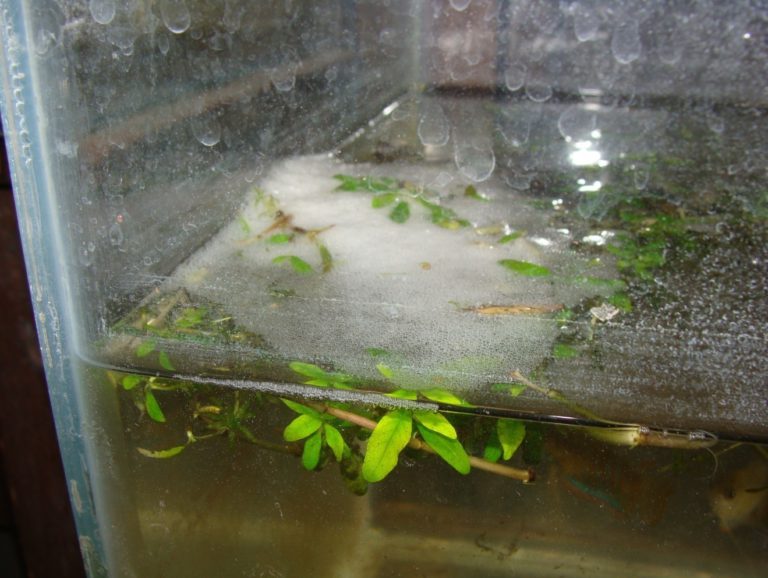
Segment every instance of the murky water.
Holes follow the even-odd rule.
[[[433,454],[409,448],[400,455],[398,464],[384,481],[361,487],[325,446],[317,471],[306,471],[299,456],[302,443],[286,443],[281,432],[297,415],[278,400],[279,396],[164,380],[153,392],[166,422],[155,421],[143,405],[145,381],[127,391],[124,387],[126,374],[83,367],[91,396],[91,424],[101,484],[94,490],[100,513],[114,516],[108,548],[119,576],[326,576],[330,577],[449,576],[761,576],[768,556],[766,525],[768,466],[765,447],[724,443],[699,451],[641,447],[620,447],[603,443],[582,428],[526,422],[526,439],[505,466],[535,471],[535,483],[525,483],[473,467],[463,476]],[[497,420],[492,416],[469,417],[447,414],[467,452],[482,456],[484,441]],[[361,455],[367,450],[359,428],[336,421],[347,445]],[[385,410],[370,406],[344,405],[349,412],[377,419]],[[248,408],[239,421],[223,418],[236,406]],[[172,458],[145,454],[183,446]],[[310,404],[324,403],[302,399],[286,388],[288,398]],[[249,439],[234,430],[241,426],[248,429]],[[197,441],[190,443],[187,431],[194,432]]]

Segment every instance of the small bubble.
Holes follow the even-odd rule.
[[[558,130],[564,138],[576,141],[583,140],[591,140],[593,131],[596,129],[596,114],[580,105],[574,105],[567,108],[563,111],[558,119]]]
[[[645,189],[649,181],[650,175],[650,170],[648,165],[644,164],[632,164],[633,176],[634,184],[636,189],[641,190]]]
[[[599,29],[601,21],[600,16],[595,7],[584,1],[580,1],[575,4],[572,9],[574,32],[576,37],[579,42],[586,42],[594,39]]]
[[[221,125],[215,117],[198,117],[192,121],[192,132],[196,139],[202,144],[208,147],[212,147],[219,143],[221,139]]]
[[[80,264],[86,267],[90,266],[93,262],[93,252],[88,250],[87,246],[81,246],[78,251],[78,260]]]
[[[420,118],[417,130],[419,138],[423,145],[443,146],[447,143],[450,137],[450,127],[448,119],[445,115],[442,108],[436,104],[431,104],[426,106]]]
[[[191,21],[191,16],[184,0],[161,0],[160,7],[160,11],[163,22],[170,31],[176,34],[180,34],[184,32],[190,27]]]
[[[455,144],[454,151],[454,159],[457,167],[462,175],[474,182],[482,182],[490,178],[495,168],[495,156],[492,147],[486,144],[480,144],[469,142],[464,142]]]
[[[113,19],[116,13],[116,5],[114,0],[89,0],[89,10],[92,17],[97,23],[104,25],[109,24]]]
[[[508,90],[512,91],[516,91],[523,87],[525,83],[527,73],[527,69],[525,65],[521,63],[510,63],[505,71],[504,77],[505,79],[505,84]]]
[[[108,233],[109,237],[110,244],[114,247],[121,247],[124,240],[124,235],[121,227],[119,223],[115,222],[110,228]]]
[[[719,115],[715,113],[711,113],[706,116],[707,125],[711,131],[717,134],[723,133],[725,126],[725,122],[723,118]]]
[[[528,83],[525,88],[526,96],[531,100],[535,102],[542,103],[550,99],[553,93],[551,85],[543,83]]]
[[[156,44],[161,54],[165,55],[169,52],[170,46],[170,41],[168,35],[161,31],[156,34]]]
[[[472,0],[450,0],[450,3],[453,9],[459,12],[463,12],[471,3]]]
[[[280,92],[286,92],[290,91],[294,88],[296,80],[296,74],[298,67],[298,63],[283,63],[279,68],[272,69],[270,72],[270,78],[276,90]]]
[[[620,23],[614,29],[611,41],[611,50],[615,60],[621,64],[628,64],[638,59],[642,53],[642,48],[639,30],[639,25],[637,21],[632,20]]]

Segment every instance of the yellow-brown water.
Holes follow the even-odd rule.
[[[161,450],[185,443],[195,404],[204,398],[225,406],[237,396],[242,403],[250,396],[254,415],[247,422],[255,438],[283,446],[282,430],[296,415],[269,396],[220,389],[156,392],[167,422],[157,424],[138,408],[113,375],[100,368],[83,367],[90,394],[87,432],[92,436],[97,511],[112,520],[110,535],[104,537],[114,576],[171,577],[247,576],[316,577],[609,576],[760,576],[768,558],[764,492],[750,487],[749,470],[766,457],[754,446],[721,443],[710,452],[607,446],[574,427],[528,424],[527,439],[510,464],[536,470],[536,483],[526,484],[475,469],[463,477],[435,456],[406,449],[391,475],[359,497],[348,490],[333,458],[318,472],[304,470],[298,457],[222,435],[192,443],[174,457],[160,459],[143,456],[137,449]],[[752,500],[747,512],[724,518],[721,501],[744,495],[745,488]],[[463,417],[462,431],[472,431],[493,417]],[[741,494],[732,492],[735,479]]]

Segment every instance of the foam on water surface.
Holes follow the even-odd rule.
[[[175,273],[171,283],[183,286],[191,293],[222,304],[242,327],[259,334],[285,359],[319,362],[362,375],[376,375],[375,362],[365,350],[376,349],[388,352],[386,363],[395,370],[394,380],[402,385],[421,385],[437,378],[441,387],[467,388],[470,384],[504,380],[510,370],[531,371],[550,351],[558,329],[549,314],[480,315],[471,308],[492,305],[551,309],[576,303],[584,294],[556,283],[559,277],[576,274],[586,268],[585,260],[565,248],[568,240],[562,233],[548,229],[545,211],[535,210],[502,186],[484,183],[480,191],[489,201],[476,200],[464,194],[466,183],[446,165],[345,165],[328,156],[309,156],[282,160],[268,172],[242,213]],[[431,222],[429,211],[411,199],[409,220],[401,225],[388,218],[393,205],[377,209],[371,206],[372,193],[339,191],[336,174],[387,176],[429,189],[423,194],[436,195],[435,200],[473,225],[450,231]],[[290,243],[270,244],[266,238],[289,229],[267,231],[281,214],[293,227],[318,232],[315,237],[332,255],[333,267],[324,273],[318,246],[306,235],[296,235]],[[546,266],[553,275],[538,277],[520,275],[499,265],[504,258]],[[313,267],[312,274],[300,274],[288,262],[274,263],[275,256],[297,256]],[[524,231],[520,238],[502,245],[498,240],[509,231]]]

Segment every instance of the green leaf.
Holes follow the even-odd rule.
[[[143,381],[145,379],[141,376],[137,375],[130,374],[132,375],[127,375],[122,378],[121,383],[124,390],[129,391],[131,390]]]
[[[410,208],[407,202],[401,201],[396,205],[390,213],[389,218],[393,221],[401,224],[406,222],[410,216]]]
[[[399,389],[388,393],[384,395],[397,399],[417,400],[418,394],[417,392],[412,390]]]
[[[623,312],[628,313],[632,311],[632,302],[630,297],[625,293],[617,293],[608,298],[609,303],[610,303],[619,309]]]
[[[184,310],[182,314],[174,323],[177,327],[184,328],[192,328],[202,323],[207,313],[207,309],[203,307],[189,307]]]
[[[488,461],[495,463],[499,461],[503,455],[503,451],[497,435],[496,431],[492,429],[491,435],[485,445],[483,452],[483,458]]]
[[[322,272],[325,273],[329,272],[333,267],[333,259],[332,255],[329,250],[325,245],[317,243],[319,253],[321,258]]]
[[[316,386],[321,387],[330,387],[334,385],[334,383],[331,379],[327,378],[323,378],[321,379],[314,379],[305,381],[304,384]]]
[[[398,194],[395,192],[387,192],[389,193],[384,193],[374,196],[371,203],[373,208],[381,208],[389,205],[393,203],[397,198]]]
[[[548,268],[524,261],[509,259],[505,259],[498,261],[498,263],[508,269],[519,274],[527,276],[546,276],[551,274],[551,272]]]
[[[150,387],[145,388],[145,406],[147,413],[152,420],[162,423],[166,421],[164,414],[161,409],[159,404]]]
[[[516,397],[522,393],[527,387],[526,385],[517,383],[495,383],[490,387],[495,391],[505,392],[509,394],[513,397]]]
[[[173,457],[181,453],[187,446],[185,445],[181,445],[162,450],[150,450],[142,448],[137,448],[137,451],[141,454],[146,457],[157,459],[165,459]]]
[[[284,244],[288,243],[293,240],[294,236],[293,234],[285,233],[279,233],[271,236],[266,239],[267,243],[274,244]]]
[[[362,191],[369,192],[377,192],[395,190],[399,189],[399,184],[395,179],[384,177],[356,177],[342,174],[338,174],[333,177],[342,182],[335,190],[354,192]]]
[[[580,354],[579,350],[569,345],[559,343],[554,345],[553,350],[553,357],[557,359],[568,359],[579,356]]]
[[[323,424],[322,420],[314,416],[306,414],[301,414],[288,424],[283,432],[283,438],[289,442],[297,441],[305,438],[316,432]]]
[[[273,263],[278,264],[288,261],[296,272],[303,274],[311,274],[314,270],[311,265],[299,257],[294,255],[283,255],[275,257],[272,261]]]
[[[403,410],[394,410],[385,414],[378,422],[369,439],[362,469],[363,476],[367,482],[377,482],[385,478],[397,464],[399,454],[407,445],[411,439],[412,427],[412,419],[410,414]]]
[[[469,458],[461,443],[457,440],[448,438],[431,430],[420,423],[416,423],[418,430],[424,440],[439,456],[460,473],[465,475],[469,473],[470,469],[470,465]]]
[[[445,416],[437,412],[419,411],[414,411],[413,416],[417,422],[430,430],[438,433],[448,438],[453,439],[457,439],[457,433],[454,427]]]
[[[381,348],[367,348],[365,351],[372,357],[376,358],[377,357],[388,356],[390,352],[386,350]]]
[[[392,379],[394,375],[393,371],[390,367],[383,363],[376,364],[377,369],[382,376],[388,379]]]
[[[421,390],[420,389],[419,394],[432,401],[439,403],[462,406],[470,406],[467,402],[448,391],[442,389],[434,388],[435,389]]]
[[[345,444],[344,440],[340,432],[336,428],[331,425],[326,423],[324,426],[324,432],[326,441],[328,446],[332,451],[336,460],[340,462],[344,454]]]
[[[326,371],[315,365],[298,361],[294,361],[289,364],[290,369],[303,376],[315,379],[329,379],[330,377]]]
[[[291,400],[281,398],[281,401],[289,408],[295,412],[301,414],[316,417],[314,418],[320,419],[320,413],[313,409],[306,406],[302,404],[297,403]]]
[[[523,231],[515,231],[515,232],[505,235],[499,239],[498,244],[505,244],[513,241],[523,236],[526,233]]]
[[[242,230],[245,235],[250,234],[251,230],[251,228],[249,223],[245,217],[241,214],[239,215],[238,216],[238,221]]]
[[[175,368],[171,362],[169,357],[167,353],[163,351],[159,352],[158,361],[160,366],[168,371],[175,371]]]
[[[316,431],[312,436],[307,439],[304,445],[302,456],[302,464],[306,470],[314,470],[317,466],[319,462],[322,445],[322,439],[320,431]]]
[[[516,451],[522,442],[525,436],[525,426],[523,422],[516,420],[502,418],[497,421],[497,434],[503,450],[503,458],[508,461]]]
[[[463,227],[469,226],[470,222],[464,219],[460,219],[453,210],[441,206],[427,200],[422,197],[418,197],[419,203],[430,211],[431,221],[441,227],[453,230]]]
[[[150,353],[155,349],[156,345],[155,340],[150,339],[144,341],[137,347],[136,352],[137,357],[144,357]]]
[[[478,192],[476,188],[472,184],[466,187],[464,192],[465,196],[481,201],[489,201],[488,197]]]

